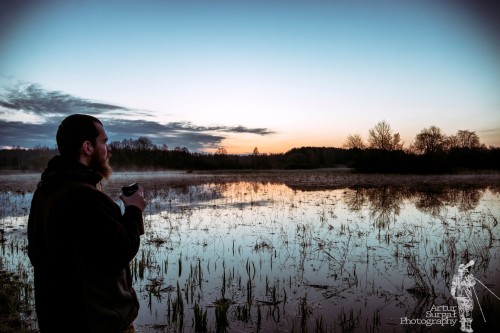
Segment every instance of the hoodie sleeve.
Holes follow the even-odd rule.
[[[76,250],[85,265],[85,269],[94,269],[118,271],[126,267],[138,252],[143,221],[142,213],[139,208],[132,206],[127,206],[122,216],[119,206],[105,194],[95,189],[90,189],[82,193],[85,200],[76,200],[75,217]]]

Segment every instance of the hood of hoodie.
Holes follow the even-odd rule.
[[[42,174],[40,182],[38,184],[38,188],[43,188],[45,189],[56,186],[61,183],[67,181],[79,181],[94,185],[94,186],[102,180],[102,176],[98,173],[87,166],[75,160],[68,159],[58,155],[50,160],[46,168]]]

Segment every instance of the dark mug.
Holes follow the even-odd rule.
[[[123,195],[128,197],[129,196],[133,195],[139,188],[139,184],[137,182],[129,185],[124,186],[121,188],[122,190]]]

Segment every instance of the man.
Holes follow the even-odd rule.
[[[143,227],[142,213],[146,205],[142,188],[130,197],[119,195],[125,206],[123,216],[119,206],[108,196],[95,188],[102,178],[108,178],[112,171],[109,165],[110,148],[107,144],[108,138],[101,122],[93,116],[75,114],[64,119],[58,129],[56,139],[60,155],[51,159],[41,178],[33,197],[28,223],[28,255],[34,268],[35,302],[40,332],[127,332],[138,313],[139,304],[132,285],[129,263],[137,253],[140,243],[140,231]]]

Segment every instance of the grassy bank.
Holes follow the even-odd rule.
[[[23,282],[21,278],[12,273],[1,270],[1,265],[0,268],[0,332],[8,333],[13,332],[22,333],[37,332],[31,328],[31,323],[24,319],[31,313],[31,308],[29,303],[30,297],[28,297],[32,292],[32,287],[30,284]]]

